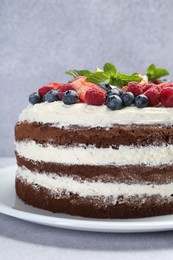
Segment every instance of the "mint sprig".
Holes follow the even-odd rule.
[[[152,82],[155,80],[160,78],[161,77],[169,75],[169,73],[166,69],[162,68],[155,68],[157,67],[153,64],[151,64],[147,69],[147,73],[146,73],[148,77],[148,79],[151,83]]]
[[[72,76],[76,78],[76,77],[80,76],[84,76],[88,77],[91,73],[92,75],[92,72],[88,70],[68,70],[70,71],[66,71],[65,73]]]
[[[108,62],[104,64],[103,69],[102,71],[98,71],[92,72],[88,70],[70,70],[65,73],[74,77],[83,76],[85,76],[87,82],[91,82],[95,84],[105,83],[106,84],[114,85],[120,87],[126,86],[131,81],[139,82],[143,79],[137,74],[139,73],[134,73],[130,75],[124,74],[120,72],[117,72],[117,70],[114,64]],[[162,68],[158,68],[153,64],[151,64],[147,69],[146,75],[148,76],[148,80],[151,82],[161,77],[169,75],[169,73],[166,69]]]
[[[129,84],[127,83],[131,81],[135,81],[139,82],[142,80],[139,76],[135,75],[129,75],[123,74],[117,71],[116,67],[111,63],[107,63],[109,62],[105,63],[103,67],[103,71],[98,71],[92,72],[88,70],[70,70],[65,73],[74,77],[83,76],[87,77],[86,78],[87,83],[88,82],[93,82],[91,83],[98,84],[103,83],[108,84],[115,85],[119,87],[124,87],[122,86]]]
[[[131,81],[141,82],[142,78],[136,75],[131,74],[133,75],[122,74],[121,72],[117,72],[117,70],[115,66],[111,63],[105,63],[103,67],[103,71],[99,72],[97,71],[92,73],[88,76],[86,80],[87,82],[91,82],[97,84],[104,83],[112,85],[115,85],[119,87],[123,87],[123,86],[128,84]]]

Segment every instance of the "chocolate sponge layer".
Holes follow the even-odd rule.
[[[80,165],[68,165],[53,163],[49,163],[29,160],[16,154],[18,166],[22,167],[23,165],[27,168],[32,171],[37,171],[40,173],[55,173],[60,176],[73,176],[74,179],[86,180],[91,181],[114,182],[132,184],[138,183],[157,184],[165,184],[173,182],[173,165],[169,166],[165,165],[158,167],[152,167],[141,165],[114,166],[102,166]]]
[[[160,215],[173,214],[173,202],[172,198],[168,199],[156,195],[149,197],[143,197],[141,198],[137,196],[128,198],[127,199],[120,197],[115,205],[110,202],[105,203],[104,199],[100,197],[88,197],[84,198],[76,194],[70,194],[70,196],[55,196],[47,189],[40,187],[35,187],[22,181],[16,177],[16,191],[18,196],[26,203],[35,207],[48,210],[57,213],[67,213],[67,214],[80,216],[92,218],[110,218],[108,219],[117,218],[125,219],[128,218],[137,218],[155,216]]]
[[[160,126],[138,125],[127,126],[121,125],[116,125],[108,129],[104,128],[86,128],[77,126],[73,126],[68,129],[62,128],[57,128],[47,124],[27,123],[17,123],[15,129],[15,137],[16,141],[33,140],[40,144],[49,143],[55,145],[78,145],[82,144],[89,145],[95,145],[97,148],[102,147],[106,148],[111,146],[117,148],[121,145],[125,145],[146,146],[152,144],[152,145],[173,144],[173,128],[170,126]]]
[[[106,148],[111,146],[116,149],[121,145],[126,145],[143,146],[154,145],[159,146],[165,144],[173,144],[173,130],[172,126],[150,125],[115,125],[110,128],[88,128],[76,126],[72,126],[67,129],[63,127],[58,129],[52,125],[25,122],[23,123],[17,123],[15,129],[15,137],[16,141],[26,141],[33,140],[37,143],[43,144],[48,143],[53,145],[78,146],[85,144],[87,149],[87,145],[93,145],[99,148],[101,147]],[[173,214],[173,197],[167,198],[163,198],[158,195],[150,197],[144,197],[132,196],[125,200],[121,195],[116,204],[105,202],[103,197],[88,197],[84,198],[70,192],[70,196],[53,196],[49,190],[38,186],[36,187],[21,181],[20,179],[16,178],[16,192],[21,199],[26,203],[36,207],[49,210],[53,212],[68,213],[66,214],[97,218],[131,218],[146,217],[160,215]],[[159,167],[151,167],[144,165],[138,165],[116,166],[111,165],[105,166],[77,165],[69,165],[28,160],[20,156],[16,153],[17,162],[19,167],[25,167],[32,171],[37,171],[41,173],[45,172],[46,174],[53,173],[62,176],[71,176],[75,179],[93,181],[112,182],[132,184],[164,184],[173,182],[173,165],[163,165]]]

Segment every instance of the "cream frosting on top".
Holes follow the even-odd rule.
[[[122,108],[123,109],[113,111],[108,109],[106,105],[98,106],[94,106],[83,103],[79,103],[71,105],[66,105],[61,101],[55,101],[57,102],[48,103],[46,102],[33,105],[29,105],[26,109],[23,110],[19,117],[19,122],[26,121],[32,123],[32,122],[43,123],[43,124],[48,123],[52,124],[57,127],[68,127],[72,125],[77,125],[85,127],[110,127],[115,124],[119,124],[124,125],[129,124],[147,124],[145,125],[156,124],[154,125],[163,124],[169,125],[173,124],[173,108],[155,107],[148,107],[140,109],[134,106]]]

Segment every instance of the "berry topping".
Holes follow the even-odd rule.
[[[68,90],[64,92],[62,96],[62,101],[67,105],[69,105],[74,104],[78,102],[78,95],[76,91],[72,90]]]
[[[147,107],[148,105],[148,97],[143,94],[138,95],[135,99],[135,103],[136,107],[141,108]]]
[[[88,89],[90,90],[86,91],[84,99],[85,103],[89,104],[90,105],[94,105],[99,106],[104,104],[105,102],[105,94],[104,94],[101,92],[95,89]]]
[[[62,84],[60,83],[54,82],[50,82],[49,85],[53,87],[55,90],[59,89]]]
[[[86,77],[79,77],[74,80],[73,80],[72,84],[77,93],[78,93],[79,99],[81,102],[85,102],[85,94],[88,90],[93,89],[98,90],[96,91],[102,92],[105,96],[106,91],[97,85],[94,84],[90,82],[86,82]]]
[[[112,89],[110,85],[109,84],[101,83],[98,85],[103,89],[107,91],[111,90]]]
[[[171,82],[167,82],[169,81],[162,83],[159,85],[160,89],[162,89],[166,87],[172,87],[173,89],[173,83]]]
[[[58,99],[58,91],[56,90],[50,90],[50,91],[46,93],[43,97],[43,101],[52,102],[59,100]]]
[[[159,79],[157,79],[152,82],[155,84],[160,84],[161,82],[161,80]]]
[[[135,100],[133,93],[131,92],[124,92],[121,96],[122,102],[123,100],[123,105],[125,106],[129,106],[133,104],[134,102],[134,98]]]
[[[38,92],[33,92],[35,93],[30,94],[29,98],[29,102],[34,105],[34,104],[39,103],[42,101],[42,97],[40,96]]]
[[[75,89],[72,84],[73,83],[68,83],[61,85],[59,89],[58,96],[59,99],[62,100],[62,97],[63,93],[67,91],[68,90],[75,90]]]
[[[106,96],[107,97],[112,95],[116,95],[121,96],[123,92],[122,91],[122,90],[116,87],[114,88],[113,88],[107,91]]]
[[[161,97],[160,100],[161,98],[161,103],[166,107],[173,107],[173,88],[171,87],[166,87],[162,89],[161,93]]]
[[[160,102],[160,91],[158,91],[158,88],[152,87],[150,88],[144,93],[146,97],[147,95],[148,99],[148,106],[157,106]]]
[[[152,87],[155,87],[156,85],[152,83],[150,84],[146,84],[142,87],[143,93],[145,92]]]
[[[47,85],[42,87],[38,90],[39,95],[42,97],[48,92],[53,89],[53,86]]]
[[[106,100],[106,104],[108,108],[112,110],[116,110],[121,109],[123,104],[122,101],[122,100],[119,96],[115,95],[110,95],[112,96],[108,96]]]
[[[141,85],[140,85],[136,82],[129,82],[127,88],[126,87],[126,92],[132,92],[135,97],[143,93]]]

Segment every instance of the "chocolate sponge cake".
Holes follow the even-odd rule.
[[[77,77],[70,83],[65,84],[51,83],[30,95],[29,100],[31,104],[21,113],[15,127],[16,156],[18,167],[16,178],[16,194],[26,203],[36,207],[54,212],[93,218],[133,218],[148,217],[173,213],[173,83],[169,82],[151,83],[152,80],[157,79],[159,75],[167,75],[167,71],[163,69],[157,69],[152,63],[147,70],[147,79],[141,78],[135,74],[129,76],[120,73],[116,74],[116,70],[113,64],[106,64],[103,72],[75,71],[67,72],[71,74],[86,74],[81,77]],[[108,75],[111,75],[109,80],[115,79],[115,83],[129,84],[121,89],[107,84],[94,85],[95,79],[108,80]]]
[[[50,103],[42,103],[27,107],[21,114],[15,129],[17,162],[19,166],[16,179],[16,189],[18,196],[28,204],[55,212],[61,212],[88,217],[103,218],[133,218],[173,213],[173,149],[172,108],[145,108],[141,110],[135,107],[131,107],[116,111],[107,111],[107,106],[89,106],[83,103],[79,103],[72,106],[64,105],[62,101]]]

